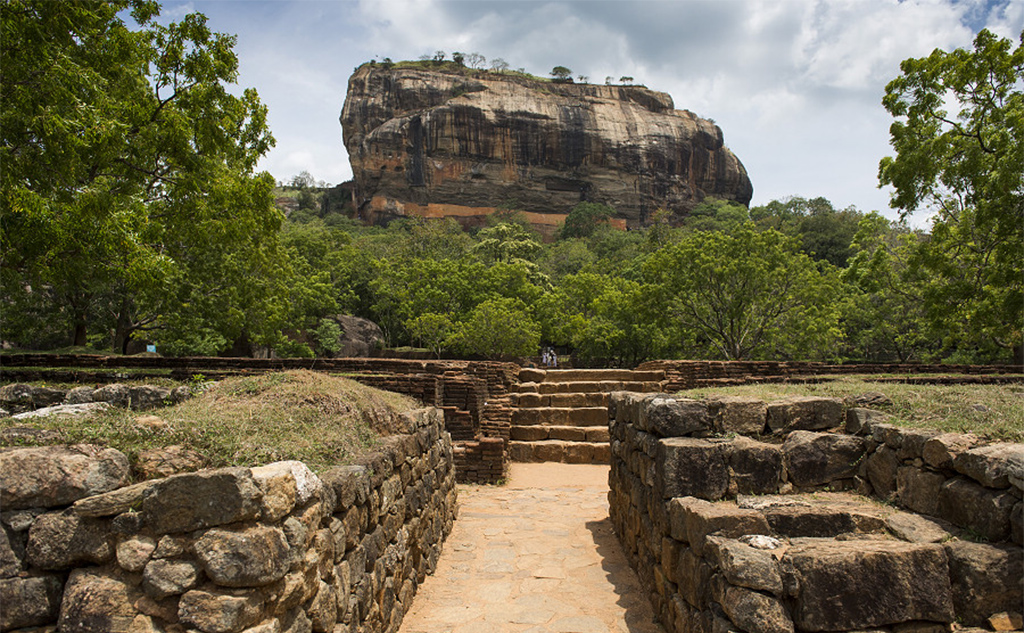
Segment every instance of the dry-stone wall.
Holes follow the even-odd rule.
[[[674,632],[894,631],[898,633],[951,631],[954,624],[998,630],[1019,629],[1022,606],[1022,488],[1024,484],[1024,444],[983,444],[977,437],[900,428],[886,424],[877,410],[846,409],[841,399],[794,398],[768,403],[751,398],[728,397],[699,401],[659,394],[615,393],[609,406],[612,447],[610,510],[615,529],[666,628]]]
[[[49,630],[104,633],[121,632],[283,633],[396,631],[419,584],[434,567],[456,513],[456,498],[452,448],[439,410],[425,409],[404,414],[405,433],[387,438],[383,449],[358,465],[341,467],[317,477],[300,462],[280,462],[259,467],[206,470],[128,485],[128,460],[117,450],[88,445],[0,449],[2,512],[0,516],[0,631],[12,631],[41,626]]]

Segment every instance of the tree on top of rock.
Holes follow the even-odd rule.
[[[550,73],[554,80],[560,82],[566,82],[571,81],[573,71],[567,67],[561,66],[555,66]]]

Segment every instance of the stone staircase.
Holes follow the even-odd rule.
[[[515,462],[554,462],[607,464],[610,460],[610,450],[607,407],[610,393],[617,391],[660,392],[666,375],[663,371],[644,371],[613,369],[586,369],[544,370],[525,368],[519,372],[518,392],[512,394],[512,412],[509,447],[511,460]]]

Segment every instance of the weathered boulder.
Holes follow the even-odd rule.
[[[60,609],[59,630],[86,633],[129,633],[133,620],[138,615],[133,605],[141,594],[136,585],[116,572],[98,568],[80,568],[72,571],[66,585]]]
[[[767,418],[767,405],[759,398],[740,396],[719,396],[708,400],[708,412],[712,419],[715,431],[722,434],[759,435],[764,432]]]
[[[691,497],[673,498],[668,504],[669,526],[671,537],[688,545],[698,554],[702,553],[707,536],[715,534],[728,538],[737,539],[746,535],[757,534],[767,535],[771,533],[770,527],[761,513],[751,509],[740,508],[735,503],[727,502],[712,503],[704,500]]]
[[[724,585],[718,593],[717,599],[727,617],[743,631],[756,631],[760,633],[793,633],[794,625],[789,615],[778,599],[746,588],[729,585]]]
[[[830,539],[795,539],[782,562],[783,569],[794,576],[791,582],[798,586],[793,617],[798,628],[805,631],[840,631],[859,630],[919,620],[946,623],[954,621],[954,614],[947,559],[942,546],[934,544],[919,544],[882,540],[837,541]]]
[[[783,453],[779,446],[757,441],[741,436],[730,441],[728,457],[730,479],[728,489],[729,495],[744,494],[770,494],[778,491],[781,481],[783,466]]]
[[[56,620],[59,612],[63,587],[60,576],[47,574],[32,576],[0,579],[0,630],[7,631],[19,628],[47,624]]]
[[[180,599],[178,615],[181,623],[195,628],[207,633],[237,633],[257,622],[260,616],[263,603],[256,594],[234,595],[230,593],[213,590],[204,590],[194,589],[184,594]]]
[[[160,533],[182,532],[253,519],[259,515],[261,494],[248,468],[225,468],[194,473],[175,475],[155,482],[144,493],[141,505],[145,523],[153,532]]]
[[[207,575],[218,585],[232,587],[249,587],[266,585],[283,577],[288,570],[289,560],[289,544],[284,532],[277,528],[257,526],[237,530],[211,529],[195,542],[194,550]]]
[[[206,457],[195,451],[179,445],[171,445],[142,451],[138,454],[134,469],[141,479],[157,479],[179,474],[195,472],[204,468],[208,465],[209,461]]]
[[[728,459],[729,447],[727,441],[716,441],[693,438],[667,438],[657,441],[655,464],[655,490],[660,492],[664,499],[688,496],[709,500],[721,499],[727,493],[730,477]]]
[[[197,586],[201,577],[201,570],[198,564],[190,560],[156,559],[148,562],[144,569],[142,586],[147,595],[157,600],[181,594]]]
[[[658,395],[647,399],[646,406],[641,409],[639,423],[639,427],[660,437],[682,437],[690,435],[696,432],[708,431],[711,427],[707,404],[703,402],[686,398]]]
[[[737,540],[714,536],[708,536],[705,547],[706,557],[717,565],[729,583],[757,591],[767,592],[778,597],[782,595],[783,586],[778,564],[776,560],[769,551],[758,549]]]
[[[469,76],[425,68],[386,68],[364,64],[351,76],[341,119],[343,135],[354,175],[356,202],[360,215],[371,220],[401,216],[454,217],[464,222],[481,224],[484,217],[495,211],[498,201],[514,199],[528,221],[551,234],[571,207],[583,200],[611,205],[618,211],[618,222],[634,227],[651,223],[654,209],[663,208],[682,216],[708,196],[748,203],[753,190],[741,162],[724,145],[720,128],[688,111],[675,110],[670,96],[638,86],[581,85],[534,80],[521,76],[480,72]]]
[[[841,426],[843,422],[843,404],[842,399],[807,396],[793,396],[779,400],[767,404],[767,424],[773,432],[778,433],[794,430],[816,430],[829,429]]]
[[[1010,535],[1010,521],[1012,509],[1018,500],[1008,492],[999,492],[988,489],[967,479],[956,477],[945,482],[940,489],[938,501],[938,514],[957,525],[968,529],[976,535],[989,541],[997,542],[1007,539]]]
[[[53,446],[11,449],[0,452],[0,472],[4,473],[0,481],[0,492],[5,510],[61,506],[69,504],[83,497],[112,490],[127,483],[129,473],[127,456],[114,449],[84,444],[71,446]]]
[[[42,514],[34,522],[29,532],[26,553],[26,559],[30,565],[42,569],[51,570],[64,569],[85,563],[101,564],[111,559],[114,554],[113,540],[107,523],[101,520],[82,517],[71,511]]]
[[[990,488],[1007,488],[1010,484],[1010,477],[1015,477],[1019,480],[1024,478],[1024,444],[1008,443],[999,443],[970,449],[956,456],[953,461],[953,467],[959,472]]]
[[[957,615],[967,625],[984,626],[990,616],[1002,612],[1019,612],[1024,601],[1022,586],[1024,582],[1024,560],[1020,547],[995,545],[956,540],[944,544],[948,556],[953,600]]]
[[[112,383],[96,389],[93,393],[92,396],[94,402],[109,402],[111,405],[126,408],[129,406],[131,389],[128,385],[117,383]]]
[[[60,389],[18,383],[0,386],[0,405],[14,412],[60,404],[64,399],[66,392]]]
[[[977,443],[978,438],[971,434],[942,433],[927,440],[922,451],[922,456],[925,462],[933,468],[944,469],[952,468],[955,457]]]
[[[835,480],[853,477],[857,472],[860,462],[865,456],[867,449],[865,441],[859,437],[829,433],[817,433],[806,431],[792,431],[783,444],[784,457],[790,481],[796,486],[811,486],[827,484]]]
[[[129,388],[129,398],[130,408],[137,410],[146,410],[168,405],[172,404],[171,397],[171,389],[152,385],[140,385]]]
[[[910,466],[903,466],[897,470],[897,497],[903,506],[916,512],[929,515],[936,515],[938,511],[939,495],[942,485],[946,482],[946,477],[940,473],[925,470]]]
[[[333,355],[339,357],[368,357],[384,342],[384,336],[382,330],[377,324],[370,320],[352,315],[336,315],[329,318],[340,326],[341,333],[337,340],[338,350]]]
[[[866,459],[866,474],[877,496],[887,499],[895,493],[897,486],[897,475],[900,462],[895,451],[887,446],[881,446]]]
[[[882,423],[891,417],[888,413],[866,408],[855,407],[847,410],[845,422],[845,432],[858,435],[866,435],[870,434],[874,424]]]
[[[23,420],[39,418],[63,416],[86,416],[101,412],[110,408],[109,404],[105,402],[89,402],[80,404],[61,404],[39,408],[14,415],[13,419]]]

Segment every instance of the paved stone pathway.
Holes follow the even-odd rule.
[[[652,609],[617,542],[608,517],[607,485],[608,466],[547,463],[514,465],[507,486],[459,486],[459,516],[440,556],[437,571],[421,585],[399,632],[412,633],[663,633],[663,629],[653,621]]]

